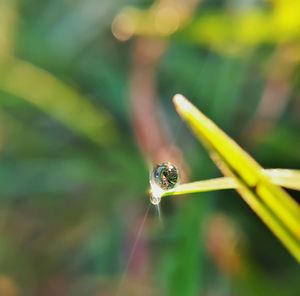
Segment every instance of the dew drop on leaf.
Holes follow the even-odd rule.
[[[179,182],[179,172],[177,168],[172,164],[169,162],[164,162],[154,167],[150,177],[151,181],[149,182],[154,183],[162,189],[164,190],[168,190],[174,188]]]
[[[163,162],[163,163],[156,165],[150,175],[151,194],[150,198],[150,202],[155,205],[158,205],[160,202],[162,193],[167,190],[174,188],[179,182],[179,173],[178,169],[174,165],[169,162]]]
[[[154,205],[158,205],[160,203],[161,199],[162,198],[158,195],[155,195],[151,194],[150,197],[150,202]]]

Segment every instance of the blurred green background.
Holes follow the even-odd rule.
[[[176,296],[193,295],[300,295],[300,270],[298,264],[234,191],[224,191],[171,198],[162,201],[161,221],[155,208],[148,206],[149,167],[157,162],[170,160],[181,168],[183,181],[221,176],[207,154],[176,115],[170,98],[176,93],[184,94],[231,136],[265,168],[300,168],[300,1],[296,0],[187,0],[136,1],[100,0],[0,0],[0,296],[30,295],[172,295]],[[289,192],[299,201],[298,192]]]

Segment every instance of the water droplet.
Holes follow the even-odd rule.
[[[150,182],[153,182],[161,188],[161,189],[166,190],[174,188],[179,182],[179,172],[178,170],[174,165],[169,162],[164,162],[164,163],[157,165],[153,170],[150,177]]]
[[[164,162],[156,166],[151,173],[150,178],[151,191],[150,198],[150,202],[155,205],[159,204],[161,200],[161,195],[162,195],[164,191],[174,188],[179,182],[179,172],[177,168],[172,164],[168,162]]]
[[[158,205],[159,204],[161,200],[161,196],[156,196],[152,194],[150,196],[150,202],[154,205]]]

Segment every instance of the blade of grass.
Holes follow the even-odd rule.
[[[269,176],[273,183],[282,186],[286,188],[300,191],[300,170],[282,169],[267,169],[269,170],[265,170],[266,174]]]
[[[71,129],[85,136],[98,145],[105,145],[109,144],[116,139],[117,134],[117,130],[110,114],[104,110],[96,109],[86,98],[82,96],[75,90],[52,75],[50,73],[27,62],[13,58],[8,63],[1,63],[0,80],[0,90],[12,95],[20,98],[32,104],[41,110],[47,113]]]
[[[238,185],[233,178],[227,177],[223,177],[219,178],[216,178],[212,179],[193,182],[179,185],[172,189],[166,191],[162,193],[161,197],[169,196],[186,194],[204,192],[219,190],[230,189],[237,189]]]
[[[297,203],[280,187],[272,183],[272,181],[257,162],[250,156],[236,143],[203,114],[185,98],[179,94],[174,97],[174,102],[176,109],[179,114],[188,124],[196,136],[203,144],[209,152],[211,157],[216,164],[225,175],[233,178],[238,185],[237,190],[245,201],[279,239],[296,259],[300,262],[300,209]]]
[[[178,195],[218,190],[231,189],[238,189],[239,184],[235,180],[234,178],[228,177],[221,177],[212,179],[193,182],[180,185],[172,189],[163,192],[161,197],[167,196]],[[300,191],[300,171],[296,170],[284,169],[267,169],[263,171],[270,177],[273,184],[279,185],[289,189],[296,190]]]

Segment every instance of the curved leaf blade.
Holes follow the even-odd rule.
[[[238,185],[237,190],[245,201],[270,229],[281,241],[300,263],[300,208],[296,202],[280,187],[272,183],[272,181],[263,170],[260,165],[235,142],[220,129],[214,122],[209,119],[185,98],[181,95],[174,96],[174,103],[177,111],[182,118],[189,126],[197,137],[207,149],[212,159],[224,174],[226,176],[232,177]]]

